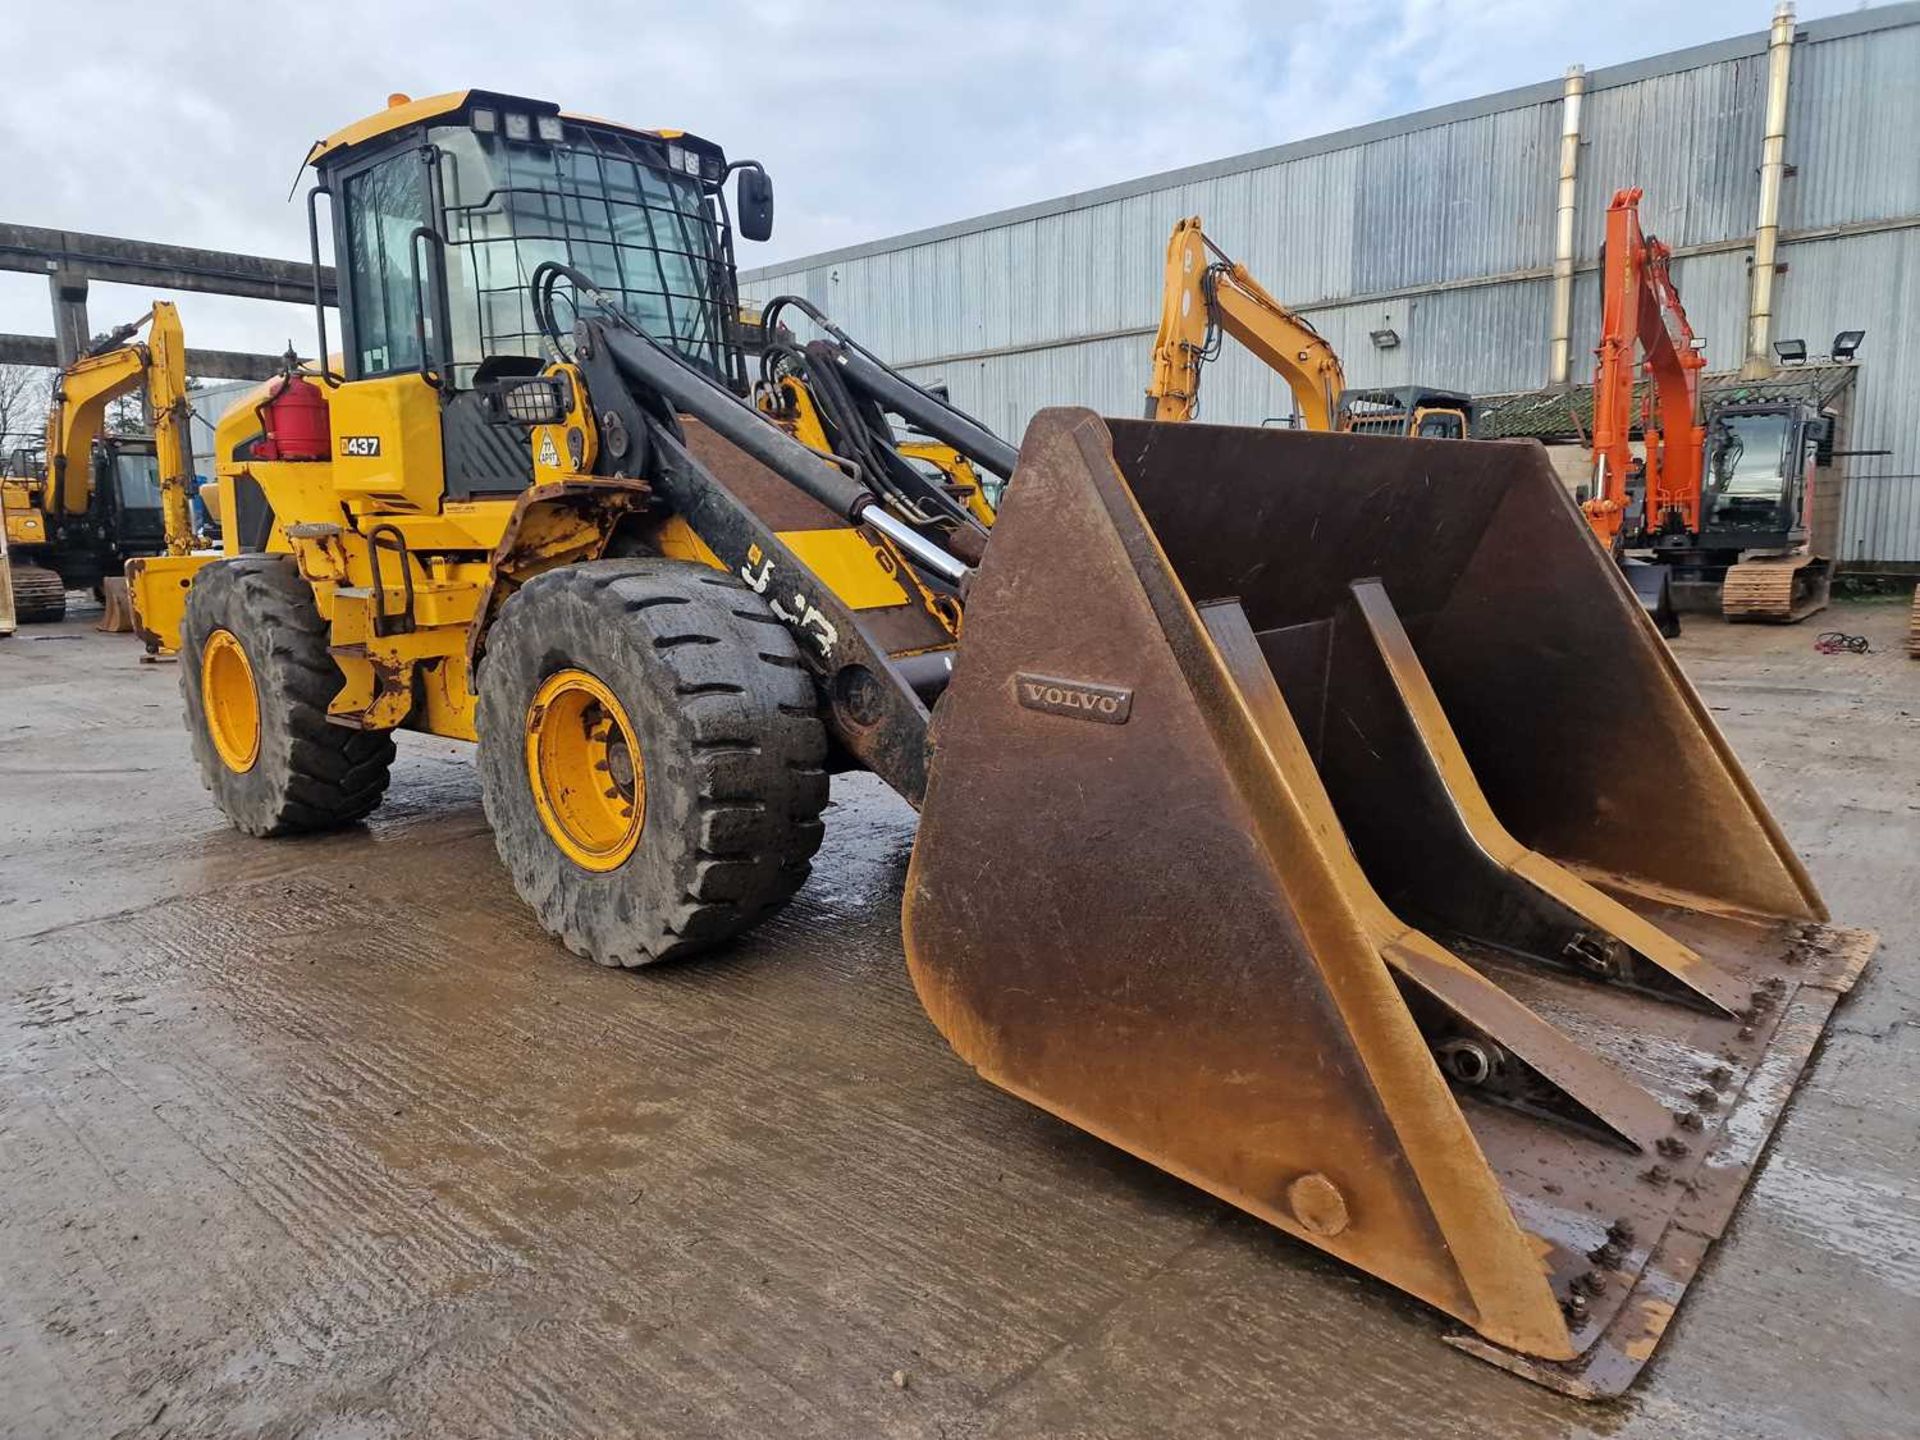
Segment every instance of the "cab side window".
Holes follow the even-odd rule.
[[[345,183],[346,262],[352,273],[351,355],[347,358],[349,375],[357,379],[419,368],[422,359],[416,324],[414,230],[427,223],[425,168],[417,151],[409,149],[349,177]]]

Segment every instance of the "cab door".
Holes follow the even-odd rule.
[[[345,345],[345,383],[329,394],[336,484],[344,496],[360,495],[388,510],[437,513],[443,490],[441,395],[436,354],[441,327],[430,257],[439,250],[431,202],[429,150],[411,143],[349,169],[337,179],[336,244]]]

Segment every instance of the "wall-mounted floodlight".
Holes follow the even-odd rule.
[[[1854,360],[1858,349],[1864,338],[1864,330],[1844,330],[1837,333],[1832,341],[1831,354],[1833,359],[1844,362],[1850,362]]]
[[[1802,339],[1789,339],[1774,342],[1773,348],[1780,363],[1784,365],[1795,365],[1805,363],[1808,354],[1806,342]]]
[[[1370,340],[1376,348],[1384,350],[1398,347],[1400,343],[1400,337],[1397,331],[1391,328],[1382,328],[1370,332]]]

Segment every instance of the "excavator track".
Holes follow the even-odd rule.
[[[1722,591],[1722,615],[1728,622],[1794,623],[1827,607],[1831,585],[1831,561],[1808,552],[1791,555],[1744,560],[1727,570]]]
[[[12,560],[11,567],[17,621],[22,624],[57,621],[64,618],[66,610],[66,588],[58,573],[47,567]]]

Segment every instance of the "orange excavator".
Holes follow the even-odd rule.
[[[1812,553],[1809,522],[1816,455],[1831,432],[1831,420],[1801,402],[1767,402],[1717,407],[1703,418],[1699,377],[1706,363],[1671,276],[1671,251],[1641,228],[1638,209],[1643,193],[1638,187],[1617,191],[1609,208],[1603,263],[1603,313],[1594,394],[1593,485],[1583,508],[1596,535],[1620,558],[1637,593],[1667,629],[1666,603],[1682,609],[1719,608],[1728,620],[1795,621],[1826,606],[1831,562]],[[1635,380],[1642,360],[1653,384],[1637,416]],[[1642,455],[1635,457],[1629,440],[1637,418],[1643,439]],[[1650,562],[1628,558],[1630,551],[1648,555]]]

